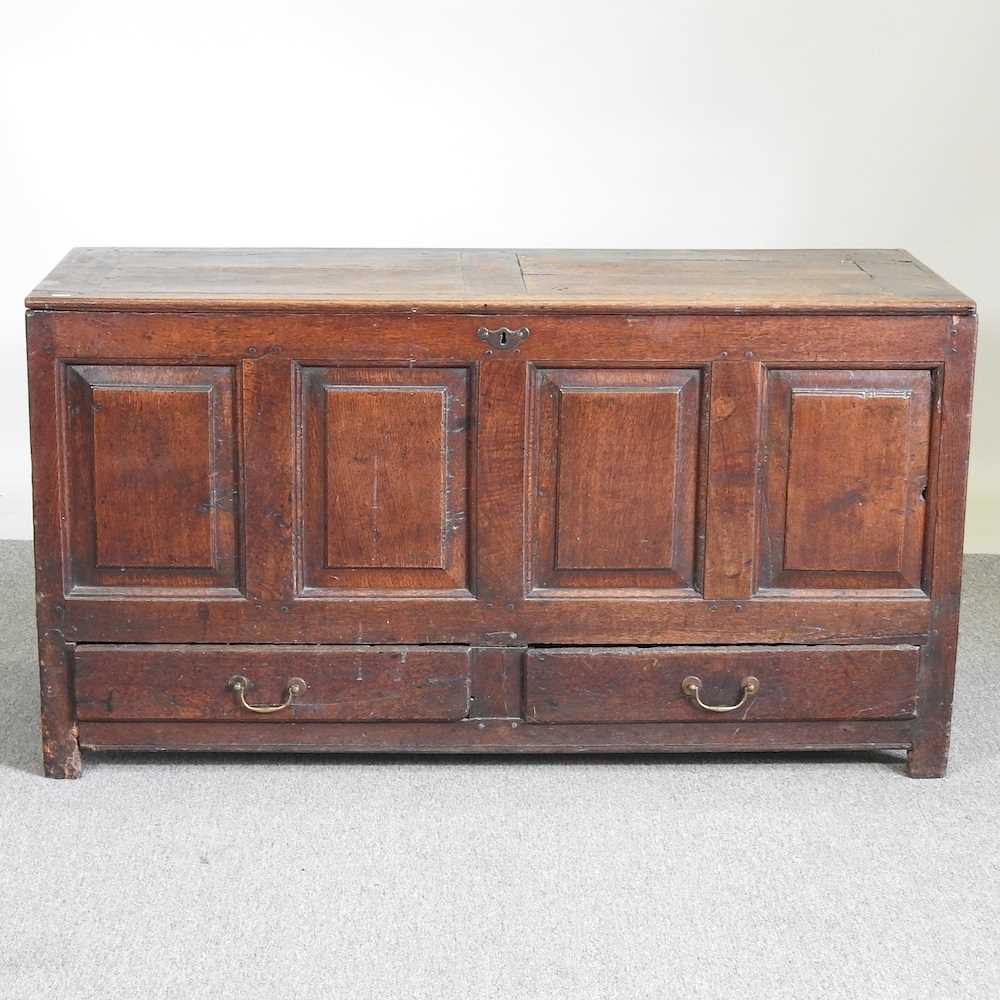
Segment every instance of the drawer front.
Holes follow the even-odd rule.
[[[174,720],[221,721],[364,721],[452,721],[467,717],[469,706],[469,648],[452,646],[221,646],[79,645],[74,652],[75,691],[78,717],[81,721]]]
[[[916,676],[920,649],[909,645],[865,646],[770,647],[537,649],[527,652],[525,667],[525,712],[528,722],[547,723],[598,722],[859,720],[909,718],[915,714]]]

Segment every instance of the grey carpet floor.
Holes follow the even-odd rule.
[[[555,760],[267,758],[89,755],[80,782],[45,781],[39,771],[30,545],[0,543],[2,658],[0,666],[0,999],[7,1000],[153,998],[340,998],[604,1000],[611,998],[858,998],[862,1000],[990,1000],[1000,994],[1000,557],[968,557],[951,769],[945,781],[910,781],[896,755]]]

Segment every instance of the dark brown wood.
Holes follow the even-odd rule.
[[[694,568],[700,372],[693,370],[570,370],[536,369],[531,452],[532,479],[532,593],[568,589],[606,596],[618,590],[692,589]]]
[[[505,367],[528,361],[543,366],[562,361],[564,367],[691,367],[750,355],[769,367],[828,367],[914,368],[946,362],[952,345],[950,315],[885,316],[864,314],[830,315],[643,315],[625,311],[618,315],[551,316],[546,314],[512,313],[488,318],[490,326],[529,327],[531,335],[512,350],[495,352],[474,333],[487,318],[474,312],[467,315],[345,315],[314,312],[141,313],[141,323],[127,310],[114,312],[36,311],[28,313],[34,338],[51,340],[52,356],[87,363],[222,364],[239,362],[364,365],[374,362],[437,366],[478,364],[482,375],[491,364]]]
[[[699,648],[550,648],[528,651],[525,669],[525,719],[534,723],[714,721],[718,724],[757,721],[846,720],[909,718],[914,715],[918,646],[892,646]],[[757,677],[761,689],[735,713],[713,713],[700,707],[682,691],[681,682],[688,676],[697,676],[704,685],[700,698],[710,706],[730,707],[740,703],[744,678]]]
[[[65,587],[62,536],[63,511],[62,480],[58,458],[61,454],[60,427],[61,386],[56,382],[61,369],[54,365],[50,344],[28,337],[27,358],[31,384],[29,398],[32,465],[35,574],[43,774],[55,778],[77,778],[82,770],[69,655],[63,632],[65,605],[63,598]]]
[[[950,744],[952,704],[958,639],[966,497],[971,427],[974,365],[977,329],[975,317],[954,317],[951,327],[951,362],[945,366],[939,397],[939,445],[928,498],[933,512],[931,592],[933,601],[930,632],[922,657],[918,691],[919,711],[914,730],[914,744],[908,756],[908,773],[914,777],[944,777]]]
[[[290,721],[371,721],[394,720],[445,721],[466,718],[469,708],[469,651],[468,647],[420,646],[211,646],[77,645],[73,657],[77,718],[90,721],[182,720],[286,723]],[[258,715],[241,706],[227,682],[236,675],[245,676],[251,685],[244,696],[250,705],[281,705],[291,679],[302,678],[306,690],[280,712]]]
[[[479,647],[472,650],[470,698],[470,716],[477,718],[520,718],[522,714],[522,663],[525,649],[516,647]]]
[[[924,530],[930,437],[932,372],[928,371],[876,370],[771,370],[767,379],[764,479],[766,517],[760,537],[761,588],[857,590],[879,589],[920,590],[923,572]]]
[[[160,602],[149,598],[70,597],[64,601],[63,630],[69,642],[241,642],[414,643],[441,642],[479,645],[570,644],[715,644],[723,634],[729,643],[765,643],[909,641],[927,634],[932,603],[926,597],[869,599],[834,595],[822,598],[758,598],[744,602],[703,600],[696,594],[678,599],[635,597],[617,594],[599,599],[507,595],[496,586],[494,577],[480,576],[477,597],[371,598],[356,594],[343,598],[238,599]],[[520,563],[509,555],[506,565],[520,569]]]
[[[66,499],[69,557],[67,586],[70,593],[122,592],[134,588],[157,588],[161,593],[188,594],[213,587],[238,591],[237,512],[240,508],[234,428],[233,369],[228,367],[144,365],[66,365],[65,410]]]
[[[29,299],[28,341],[45,772],[78,774],[78,746],[542,752],[905,747],[914,775],[944,771],[954,666],[975,321],[972,303],[902,252],[75,251]],[[738,696],[729,664],[751,658],[769,681],[740,722],[700,718],[671,672],[683,662],[699,665],[708,699]],[[290,676],[321,676],[289,714],[245,721],[219,672],[240,657],[263,667],[248,697],[277,703]],[[542,721],[541,677],[557,685],[555,701],[573,722]],[[504,343],[479,328],[530,331]],[[670,668],[649,666],[670,645]]]
[[[298,415],[293,404],[298,395],[294,368],[284,359],[268,353],[261,357],[254,356],[240,360],[239,407],[243,440],[241,488],[243,503],[242,561],[245,567],[244,600],[215,602],[207,608],[200,601],[191,605],[194,614],[204,620],[213,609],[267,607],[284,616],[288,612],[290,599],[301,592],[300,502],[295,486],[305,481],[300,465],[301,449],[289,445],[295,438]],[[212,639],[211,630],[202,625],[201,639]],[[113,637],[106,632],[94,636],[99,640],[109,640]],[[153,608],[148,616],[154,619],[163,615]],[[137,632],[138,639],[148,634],[148,629]],[[258,629],[248,631],[248,636],[261,634]],[[174,641],[185,641],[178,633]]]
[[[451,602],[439,610],[438,624],[454,620],[460,629],[473,620],[478,643],[498,645],[523,645],[519,612],[524,600],[525,574],[522,553],[525,542],[525,507],[526,477],[525,448],[528,369],[520,360],[520,347],[493,358],[493,352],[486,347],[483,360],[478,366],[476,405],[471,420],[476,435],[473,483],[475,500],[471,514],[475,551],[476,577],[474,583],[477,604]],[[414,609],[414,615],[422,615],[421,609]]]
[[[704,250],[482,250],[75,248],[26,300],[29,308],[76,309],[135,307],[163,309],[256,307],[294,309],[477,311],[559,310],[583,313],[609,310],[718,312],[793,309],[817,312],[852,311],[972,311],[973,303],[903,250],[782,250],[760,251]]]
[[[762,369],[757,360],[717,360],[711,367],[708,520],[703,593],[706,598],[729,599],[746,599],[752,596],[754,588],[754,543],[757,519],[757,486]]]
[[[46,776],[57,778],[79,778],[82,765],[78,742],[78,725],[71,689],[71,671],[67,647],[58,629],[52,628],[39,633],[39,655],[43,768]]]
[[[303,580],[306,593],[357,592],[368,594],[438,590],[468,594],[468,373],[466,369],[372,367],[362,368],[301,368],[301,418],[303,518]]]
[[[569,754],[592,752],[605,753],[700,753],[904,749],[912,744],[913,720],[724,724],[705,723],[573,724],[530,724],[518,719],[473,719],[452,723],[290,723],[283,726],[255,723],[144,722],[80,722],[80,744],[85,750],[154,750],[306,752],[452,753]]]

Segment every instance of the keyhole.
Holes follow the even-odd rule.
[[[508,346],[508,329],[501,329],[499,333],[499,347],[504,348]]]

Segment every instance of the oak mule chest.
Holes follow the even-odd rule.
[[[973,303],[903,251],[188,250],[74,249],[26,300],[44,763],[49,776],[78,776],[82,750],[516,752],[906,749],[912,776],[944,774],[955,663],[976,318]]]

